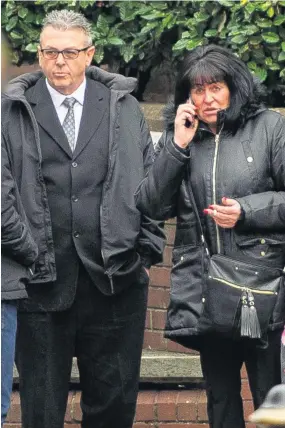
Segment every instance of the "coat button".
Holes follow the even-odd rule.
[[[261,251],[260,255],[263,257],[267,254],[263,251]]]
[[[73,235],[76,239],[77,238],[81,235],[77,232],[74,232]]]
[[[77,162],[72,162],[72,167],[76,168],[78,166]]]
[[[261,244],[265,244],[266,242],[266,240],[264,239],[262,239],[260,240]]]
[[[78,199],[74,194],[71,198],[73,202],[77,202],[78,200]]]
[[[253,159],[250,155],[247,159],[248,162],[251,163],[253,162]]]
[[[180,259],[182,261],[185,259],[183,258],[185,257],[181,256]]]

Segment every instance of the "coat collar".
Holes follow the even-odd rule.
[[[72,153],[66,136],[60,123],[49,92],[46,85],[45,79],[43,76],[35,85],[26,92],[26,99],[32,106],[37,121],[65,152],[71,158],[75,159],[87,145],[91,138],[98,128],[108,105],[103,101],[107,98],[104,87],[94,80],[87,79],[85,97],[82,115],[77,142],[74,153]]]

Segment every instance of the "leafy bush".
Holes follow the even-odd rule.
[[[184,52],[202,44],[216,43],[230,48],[245,61],[252,72],[264,82],[272,93],[280,93],[279,106],[283,99],[281,91],[285,91],[285,0],[257,1],[242,0],[238,1],[221,0],[215,1],[109,1],[102,2],[86,1],[17,1],[9,0],[2,3],[2,26],[10,38],[13,48],[14,62],[20,65],[22,61],[35,61],[37,47],[42,20],[46,13],[53,9],[68,8],[82,12],[92,24],[93,39],[96,46],[95,63],[100,64],[108,64],[113,69],[128,73],[130,68],[145,72],[158,65],[165,59],[173,65],[182,58]]]

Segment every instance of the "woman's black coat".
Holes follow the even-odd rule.
[[[177,227],[173,253],[173,266],[171,276],[171,293],[165,332],[165,336],[186,346],[199,349],[199,318],[203,307],[202,294],[208,258],[203,240],[205,239],[211,254],[220,253],[283,269],[285,265],[285,118],[278,113],[261,108],[249,113],[246,121],[235,133],[221,130],[216,138],[205,125],[200,124],[198,132],[186,151],[181,149],[173,142],[173,123],[175,115],[174,106],[169,105],[167,113],[169,119],[166,128],[157,146],[155,163],[139,187],[136,193],[137,206],[143,214],[161,220],[177,217]],[[223,196],[238,200],[243,210],[243,217],[233,229],[216,228],[214,221],[208,216],[203,215],[203,209],[214,203],[220,204]],[[284,326],[285,289],[280,292],[270,325],[271,330]]]

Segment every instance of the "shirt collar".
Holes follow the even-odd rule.
[[[80,86],[71,94],[67,96],[63,94],[62,94],[53,88],[49,83],[47,79],[46,78],[46,82],[47,88],[51,96],[55,108],[58,108],[62,104],[66,97],[67,98],[72,97],[76,99],[76,101],[82,105],[83,105],[84,101],[85,92],[86,86],[86,79],[84,76],[84,79]]]

